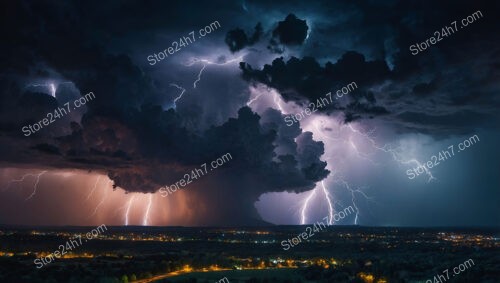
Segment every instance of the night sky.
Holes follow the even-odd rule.
[[[1,4],[0,85],[0,224],[31,225],[180,225],[193,226],[224,225],[309,224],[352,205],[357,212],[334,224],[378,226],[500,226],[500,92],[500,7],[496,1],[276,1],[239,1],[5,1]],[[184,174],[214,160],[229,152],[233,159],[171,195],[163,198],[157,190],[181,180]],[[21,129],[91,92],[96,97],[27,137]],[[454,144],[455,154],[411,180],[407,172]],[[413,56],[411,46],[423,42],[456,20],[459,30]],[[331,91],[333,100],[299,122],[286,122],[294,113],[299,113]],[[193,31],[194,41],[154,63],[147,57],[164,51]],[[462,28],[460,21],[480,10],[483,16]],[[480,140],[458,153],[458,144],[474,136]],[[355,81],[357,88],[338,98],[336,91]],[[216,22],[210,33],[200,37],[199,30]]]

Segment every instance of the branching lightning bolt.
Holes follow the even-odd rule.
[[[345,187],[351,194],[351,200],[355,210],[356,210],[355,218],[354,221],[354,225],[356,225],[358,224],[359,214],[359,209],[356,203],[356,194],[354,193],[358,193],[360,194],[366,199],[369,201],[373,201],[373,199],[372,198],[367,196],[360,188],[352,189],[348,182],[342,179],[341,179],[337,181],[340,182],[345,186]]]
[[[223,63],[219,63],[211,61],[207,59],[203,59],[195,58],[189,63],[188,63],[184,65],[188,67],[192,66],[197,63],[203,63],[202,67],[199,72],[197,78],[194,82],[193,84],[193,88],[196,88],[197,83],[201,80],[201,76],[207,65],[215,65],[222,66],[236,62],[237,62],[241,61],[246,54],[227,61]]]
[[[393,148],[391,144],[386,144],[382,147],[378,146],[376,142],[372,136],[376,129],[364,133],[359,130],[355,129],[352,124],[348,124],[340,126],[339,132],[347,127],[351,132],[361,136],[367,140],[368,140],[372,147],[376,150],[388,153],[392,156],[393,160],[401,164],[407,165],[410,164],[416,164],[417,166],[421,166],[421,164],[416,158],[405,160],[401,157],[399,151],[398,153],[399,148]],[[359,157],[368,161],[375,165],[379,165],[378,163],[369,158],[369,155],[360,151],[353,141],[349,138],[348,143],[354,150]],[[436,179],[432,174],[432,172],[425,167],[424,168],[425,172],[428,176],[428,183]],[[314,125],[318,132],[325,138],[337,141],[340,140],[340,137],[336,138],[326,137],[319,128],[317,124]]]
[[[36,193],[38,188],[38,184],[40,180],[40,178],[43,174],[47,172],[48,171],[43,171],[37,175],[35,176],[37,177],[34,185],[34,189],[30,196],[25,199],[26,200],[28,200],[32,198]]]
[[[197,76],[197,78],[193,83],[193,89],[196,89],[197,85],[201,80],[202,75],[207,65],[216,65],[221,66],[229,64],[234,62],[241,61],[244,56],[244,55],[240,56],[240,57],[232,59],[223,63],[219,63],[211,61],[207,59],[205,59],[193,58],[190,63],[184,64],[184,66],[188,67],[192,66],[197,63],[201,63],[202,67],[199,72]],[[177,97],[174,100],[174,107],[176,107],[176,102],[180,99],[181,99],[186,90],[185,88],[181,87],[174,83],[170,83],[170,85],[175,87],[181,90],[181,94]]]
[[[345,187],[351,194],[351,198],[354,208],[356,211],[354,222],[355,226],[358,224],[359,214],[359,209],[357,205],[356,194],[357,193],[363,196],[366,200],[374,202],[372,198],[366,195],[360,188],[352,189],[348,182],[347,182],[342,179],[335,181],[337,182],[341,182]],[[321,181],[320,184],[325,197],[325,199],[328,205],[328,214],[329,212],[328,221],[328,225],[332,225],[334,221],[333,214],[334,216],[334,207],[333,203],[339,204],[337,201],[333,202],[329,193],[325,186],[324,181]],[[302,207],[301,212],[301,224],[307,224],[307,216],[306,214],[309,202],[316,193],[317,187],[308,196],[305,200]],[[335,179],[335,175],[331,175],[334,177]],[[344,208],[341,204],[342,208]]]
[[[425,172],[428,176],[429,177],[427,182],[429,183],[430,182],[438,179],[433,176],[431,171],[426,168],[428,167],[422,165],[419,161],[415,159],[403,160],[398,156],[399,153],[397,152],[398,148],[394,149],[389,145],[384,145],[384,147],[380,148],[379,149],[391,154],[394,160],[402,164],[403,164],[407,165],[412,163],[417,165],[417,167],[423,167],[425,171]]]
[[[374,202],[372,198],[368,196],[360,188],[352,189],[348,182],[339,177],[335,174],[331,174],[334,182],[340,182],[348,190],[351,195],[351,201],[354,208],[356,212],[354,219],[354,224],[357,225],[359,221],[359,217],[360,211],[359,207],[357,203],[357,195],[360,195],[368,201]],[[316,129],[318,134],[327,139],[333,140],[337,142],[343,142],[349,144],[360,158],[367,160],[373,164],[377,165],[379,164],[370,159],[369,155],[360,151],[352,139],[342,139],[340,135],[336,137],[329,137],[323,134],[322,130],[318,126],[315,122],[313,125]],[[321,187],[324,193],[325,199],[329,207],[329,225],[333,224],[334,205],[332,204],[332,200],[328,191],[325,186],[324,181],[321,181]],[[363,135],[363,137],[367,138],[376,149],[380,149],[370,135],[375,131],[373,130],[366,134],[361,133],[355,129],[350,125],[346,126],[344,125],[339,128],[341,129],[348,127],[353,132]],[[306,200],[303,205],[302,209],[301,220],[301,224],[305,224],[307,219],[306,212],[307,206],[313,194],[311,194]],[[275,97],[275,102],[279,107],[279,104]],[[340,204],[336,201],[334,201],[335,204]]]
[[[178,85],[174,83],[170,83],[170,86],[176,87],[177,89],[181,90],[181,92],[179,96],[175,98],[173,102],[174,104],[174,108],[176,107],[176,103],[181,97],[182,99],[182,97],[186,90],[185,88],[181,87]]]
[[[412,163],[418,165],[416,166],[421,166],[421,164],[418,160],[413,158],[413,159],[404,160],[400,157],[400,153],[398,152],[399,148],[394,148],[389,144],[385,144],[385,145],[381,147],[377,145],[375,141],[375,140],[369,135],[375,131],[373,130],[366,134],[356,129],[351,125],[349,124],[348,126],[353,132],[358,134],[366,138],[372,145],[375,149],[382,151],[386,153],[390,153],[393,159],[397,162],[401,164],[407,165]],[[428,182],[431,182],[433,180],[438,180],[431,174],[433,173],[424,166],[423,167],[425,171],[425,172],[428,176]]]
[[[22,182],[29,176],[36,176],[36,174],[32,174],[28,173],[29,174],[24,174],[20,179],[16,179],[9,181],[7,185],[3,190],[4,191],[8,190],[11,184],[13,183]]]

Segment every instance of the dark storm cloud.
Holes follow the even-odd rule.
[[[0,154],[4,166],[87,169],[107,172],[117,185],[128,191],[151,192],[177,181],[187,172],[228,152],[233,155],[233,160],[199,183],[204,185],[185,192],[194,195],[193,204],[206,201],[213,214],[212,223],[226,219],[226,223],[254,223],[259,220],[252,203],[263,192],[284,190],[301,192],[311,188],[328,174],[322,161],[323,146],[297,126],[287,127],[279,113],[268,111],[260,117],[242,106],[245,95],[219,91],[240,84],[228,76],[216,89],[211,81],[201,80],[207,87],[198,97],[188,97],[183,102],[210,100],[210,110],[190,103],[165,111],[163,102],[167,100],[163,87],[180,71],[174,64],[145,73],[145,53],[164,49],[173,39],[217,20],[222,24],[221,31],[182,52],[205,55],[217,52],[228,44],[232,51],[254,48],[274,35],[276,42],[298,50],[294,57],[276,58],[273,53],[264,67],[242,63],[242,77],[276,88],[286,100],[300,102],[316,99],[355,80],[360,88],[349,94],[346,105],[335,104],[325,110],[344,112],[346,121],[380,116],[408,131],[428,133],[435,136],[463,133],[484,125],[498,126],[498,97],[499,51],[497,4],[490,1],[421,3],[416,1],[354,2],[253,1],[247,5],[249,12],[245,13],[237,2],[217,1],[94,2],[70,2],[62,3],[22,1],[0,3],[5,14],[0,19],[0,27],[4,40],[0,50]],[[54,78],[72,82],[81,95],[93,91],[97,97],[84,108],[85,116],[67,117],[30,137],[22,137],[21,126],[38,120],[76,95],[74,90],[58,88],[57,101],[48,95],[24,87],[34,80],[46,80]],[[415,57],[407,50],[411,44],[423,41],[445,24],[481,9],[485,17]],[[261,20],[267,32],[259,25],[251,35],[245,33]],[[154,79],[149,75],[157,70],[165,71]],[[185,125],[197,123],[205,125],[197,128]],[[143,43],[148,41],[155,43],[145,49]],[[139,52],[144,62],[133,59]]]
[[[246,34],[241,28],[237,28],[229,31],[226,35],[225,41],[231,51],[232,52],[239,51],[245,47],[250,46],[258,42],[261,37],[263,33],[263,29],[261,23],[258,23],[255,27],[254,32],[250,38]]]
[[[418,131],[423,130],[437,136],[460,134],[464,132],[453,130],[465,126],[470,133],[476,124],[465,121],[465,116],[457,115],[465,106],[477,116],[488,117],[492,120],[498,120],[498,114],[494,109],[500,107],[500,102],[491,90],[498,89],[499,60],[500,42],[494,31],[500,27],[498,19],[494,13],[488,12],[498,9],[493,1],[483,1],[472,3],[444,1],[431,6],[423,3],[397,1],[345,3],[341,1],[334,5],[310,3],[300,16],[308,19],[307,25],[312,27],[308,40],[301,42],[303,58],[275,59],[258,71],[245,62],[241,64],[244,78],[255,80],[277,89],[286,100],[300,101],[304,99],[313,101],[328,91],[335,90],[335,82],[358,81],[362,93],[370,92],[377,100],[363,103],[354,96],[358,91],[348,94],[352,101],[342,107],[335,105],[326,109],[343,111],[346,122],[362,118],[371,118],[381,115],[402,130]],[[459,21],[478,10],[482,11],[484,17],[451,35],[415,56],[408,50],[411,45],[424,41],[446,25],[450,26],[452,21]],[[436,120],[416,118],[426,115],[442,116],[456,124],[445,129]],[[283,9],[283,4],[259,3],[261,9]],[[291,12],[303,6],[298,3],[288,2]],[[418,113],[418,115],[400,116],[403,111]],[[318,64],[319,60],[328,61],[323,68]]]
[[[495,121],[489,120],[491,116],[468,110],[464,110],[451,114],[453,115],[430,115],[422,113],[406,111],[396,116],[404,122],[411,130],[414,126],[413,130],[418,129],[420,133],[432,134],[436,135],[436,131],[451,132],[465,135],[469,133],[468,129],[473,128],[478,125],[489,127],[495,127]],[[426,128],[420,125],[432,125]],[[460,125],[457,125],[457,121],[460,121]]]
[[[326,163],[318,159],[324,153],[323,144],[312,140],[296,141],[298,151],[276,156],[273,143],[280,139],[285,139],[285,143],[292,143],[298,135],[292,136],[281,136],[279,131],[284,125],[283,119],[275,117],[274,123],[267,122],[265,132],[259,121],[260,117],[245,107],[239,111],[238,119],[230,119],[220,127],[215,127],[207,131],[206,135],[207,139],[203,143],[206,148],[211,148],[217,152],[225,150],[229,152],[235,152],[235,164],[241,164],[241,170],[251,170],[261,176],[262,187],[266,188],[266,192],[274,188],[303,190],[303,187],[311,188],[316,182],[326,177],[329,171],[325,170]],[[305,162],[300,147],[316,145],[319,149],[309,150],[310,158]],[[312,167],[318,169],[311,174]],[[276,157],[281,162],[274,162]],[[291,176],[293,181],[287,180]]]
[[[312,56],[301,59],[292,57],[286,63],[282,57],[275,59],[270,66],[266,64],[261,70],[255,70],[249,65],[244,63],[240,64],[245,79],[260,82],[277,89],[286,101],[295,101],[300,103],[305,100],[315,102],[319,99],[324,98],[326,93],[331,92],[334,97],[335,92],[353,81],[359,86],[367,86],[374,82],[382,81],[389,78],[390,72],[384,61],[366,61],[363,55],[355,52],[347,52],[335,63],[327,62],[323,68]],[[350,121],[363,114],[378,115],[389,113],[383,106],[377,105],[373,93],[365,90],[356,90],[348,94],[351,101],[345,108],[333,103],[321,109],[321,111],[342,110],[346,113],[346,121]]]
[[[294,14],[289,14],[284,21],[278,22],[278,26],[273,30],[273,36],[277,37],[280,43],[286,45],[299,45],[303,43],[306,38],[308,29],[309,29],[305,20],[298,19]]]
[[[221,224],[232,225],[241,225],[243,220],[247,224],[262,224],[253,203],[264,193],[271,192],[292,191],[297,193],[312,189],[317,181],[324,179],[330,173],[325,168],[327,164],[318,158],[324,153],[323,143],[312,140],[312,135],[308,133],[302,133],[298,126],[292,129],[286,125],[280,113],[274,110],[267,111],[262,118],[245,107],[239,110],[238,118],[231,118],[221,126],[212,128],[205,133],[205,137],[196,148],[200,148],[199,153],[190,155],[201,164],[214,157],[209,152],[229,152],[234,157],[223,168],[214,170],[209,180],[201,187],[191,188],[194,199],[204,203],[214,214],[204,217],[205,221],[199,225]],[[279,146],[277,155],[274,147]]]
[[[427,83],[424,82],[416,84],[413,88],[413,93],[416,94],[420,96],[426,96],[432,94],[432,92],[436,90],[438,85],[438,83],[437,79],[433,79],[431,82]]]
[[[219,223],[235,223],[231,215],[237,215],[240,224],[259,221],[253,203],[263,192],[290,190],[299,192],[310,189],[328,174],[326,163],[319,160],[322,153],[322,144],[305,137],[300,145],[293,140],[302,132],[297,130],[293,135],[282,136],[276,128],[283,127],[283,120],[275,117],[272,125],[261,126],[259,116],[246,107],[240,109],[236,118],[231,118],[220,125],[193,132],[183,126],[190,117],[183,117],[173,109],[165,110],[157,103],[162,95],[155,86],[155,81],[148,76],[125,55],[111,53],[99,39],[122,32],[116,23],[123,23],[133,30],[162,26],[154,15],[140,27],[132,27],[131,23],[140,24],[135,20],[143,17],[130,17],[132,13],[142,13],[144,6],[137,4],[124,4],[123,9],[113,14],[113,20],[102,19],[96,33],[93,24],[82,18],[91,15],[86,13],[86,4],[82,7],[70,4],[52,9],[52,4],[21,2],[9,4],[9,9],[17,11],[3,20],[10,26],[16,26],[16,31],[7,33],[14,39],[2,48],[2,94],[0,99],[2,118],[0,142],[3,165],[9,166],[26,166],[58,169],[65,168],[88,169],[107,173],[115,185],[128,191],[151,192],[180,180],[186,172],[203,163],[207,163],[228,152],[234,157],[225,167],[203,182],[208,185],[202,191],[193,189],[191,193],[208,202],[221,190],[227,198],[206,205],[219,212]],[[73,96],[57,93],[58,100],[43,93],[32,93],[19,87],[35,78],[42,80],[52,79],[54,74],[73,83],[82,95],[92,90],[96,97],[86,105],[85,115],[80,119],[65,119],[60,121],[69,131],[62,135],[52,132],[50,126],[31,137],[23,137],[20,130],[23,124],[39,120],[46,113],[60,106]],[[274,150],[280,143],[295,144],[297,150],[277,155]],[[254,33],[245,44],[258,42],[263,27],[257,25]],[[105,4],[93,16],[97,18],[112,7]],[[302,146],[311,147],[311,153],[300,150]],[[243,175],[248,177],[246,184],[240,184]],[[241,208],[241,212],[235,213],[232,209]]]

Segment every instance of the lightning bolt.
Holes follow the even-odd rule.
[[[47,172],[48,171],[43,171],[37,175],[36,176],[36,180],[34,185],[34,189],[30,196],[25,199],[25,201],[31,199],[36,193],[38,188],[38,184],[40,180],[40,178],[43,174]]]
[[[57,86],[55,83],[37,84],[29,84],[24,88],[37,87],[46,87],[50,91],[50,95],[55,98],[56,91],[59,85],[62,84],[71,83],[73,82],[59,82],[61,83],[57,83]]]
[[[55,85],[52,83],[48,86],[50,86],[51,94],[54,98],[55,97],[56,89]]]
[[[334,211],[332,203],[330,197],[330,195],[327,189],[326,189],[323,181],[321,181],[321,185],[326,199],[329,207],[329,225],[333,224],[333,217]]]
[[[193,83],[193,89],[196,89],[198,83],[201,81],[202,75],[205,69],[208,65],[215,65],[222,66],[230,64],[239,61],[241,61],[246,54],[243,55],[238,57],[227,61],[223,63],[219,63],[211,61],[207,59],[201,59],[194,57],[196,58],[191,59],[191,62],[184,64],[184,66],[189,67],[190,67],[198,63],[199,63],[203,64],[197,76],[197,78]],[[181,87],[174,83],[170,83],[170,86],[173,86],[181,90],[181,94],[177,97],[174,100],[174,109],[176,106],[176,102],[180,99],[181,99],[186,90],[185,88]]]
[[[415,164],[421,167],[421,163],[416,158],[408,159],[404,159],[398,152],[398,148],[393,148],[389,143],[383,146],[379,146],[373,137],[376,129],[374,128],[366,133],[356,129],[352,123],[346,124],[341,124],[338,128],[339,135],[334,137],[329,137],[323,134],[323,132],[316,121],[312,121],[312,126],[317,130],[312,133],[318,134],[327,139],[333,140],[337,142],[341,142],[351,147],[358,157],[368,161],[374,165],[380,165],[370,158],[371,154],[363,152],[351,138],[355,135],[357,135],[368,141],[374,151],[381,151],[390,154],[395,161],[400,164]],[[373,199],[367,196],[360,188],[352,189],[348,182],[341,180],[342,183],[351,195],[351,200],[356,211],[356,213],[353,224],[358,225],[360,212],[357,202],[357,197],[361,196],[368,201],[373,201]],[[324,194],[324,198],[328,205],[328,212],[330,216],[329,225],[333,223],[334,206],[329,193],[325,186],[323,180],[321,183],[321,188]],[[317,186],[306,198],[303,202],[301,212],[301,224],[305,224],[307,221],[307,208],[312,198],[316,193]],[[277,108],[282,114],[286,114],[280,104],[280,98],[278,93],[274,93],[274,97],[273,101]],[[436,179],[426,167],[423,167],[429,178],[428,182]],[[349,131],[351,135],[348,132],[348,137],[347,137],[340,133],[346,130]],[[259,97],[256,97],[246,104],[248,105],[254,101]]]
[[[391,144],[386,144],[381,147],[377,145],[375,141],[371,136],[374,130],[368,133],[363,133],[355,128],[350,124],[347,126],[353,131],[351,132],[356,133],[364,137],[371,143],[373,148],[380,151],[388,153],[392,156],[393,160],[401,164],[407,165],[411,164],[415,164],[418,166],[422,166],[418,160],[414,158],[405,160],[401,157],[399,152],[401,151],[400,147],[393,148]],[[428,183],[434,180],[438,180],[433,176],[431,171],[426,168],[428,167],[423,166],[425,172],[428,176]]]
[[[395,148],[390,144],[386,144],[383,146],[378,146],[375,140],[372,136],[375,132],[375,128],[365,133],[357,129],[351,124],[343,125],[339,128],[339,132],[347,128],[349,129],[351,133],[361,136],[365,139],[370,143],[374,150],[379,151],[390,154],[394,161],[400,164],[408,165],[410,164],[414,164],[417,166],[421,166],[421,164],[418,160],[414,158],[405,160],[401,157],[399,152],[402,151],[399,147]],[[368,161],[375,165],[381,165],[371,159],[370,159],[369,155],[360,151],[352,139],[348,139],[348,143],[355,152],[360,158]],[[341,137],[332,138],[324,135],[321,130],[316,123],[313,123],[319,134],[325,138],[330,139],[335,141],[339,141]],[[431,182],[433,180],[437,180],[432,174],[432,172],[425,167],[423,167],[428,178],[428,182]]]
[[[286,114],[285,111],[284,111],[279,103],[279,97],[278,93],[274,93],[274,101],[277,106],[277,107],[280,111],[282,113]]]
[[[143,226],[147,226],[149,221],[149,215],[152,204],[152,194],[149,194],[148,203],[148,205],[143,218]]]
[[[9,181],[7,185],[3,190],[4,191],[8,190],[11,184],[13,183],[22,182],[29,176],[36,176],[36,174],[32,174],[28,173],[29,174],[24,174],[20,179],[16,179]]]
[[[95,183],[93,188],[88,195],[86,199],[87,202],[93,194],[97,187],[97,185],[101,177],[100,175],[99,175]]]
[[[356,213],[354,219],[354,224],[357,225],[359,221],[360,210],[358,205],[358,201],[357,197],[361,196],[371,202],[376,202],[359,188],[353,189],[348,182],[344,180],[335,173],[331,175],[332,180],[336,183],[340,182],[348,191],[351,196],[351,201]],[[333,140],[337,142],[342,142],[349,145],[360,158],[370,161],[374,166],[379,164],[370,159],[369,155],[359,150],[359,149],[351,138],[346,139],[342,139],[340,134],[334,137],[330,137],[323,134],[323,131],[319,128],[317,123],[313,122],[312,126],[316,128],[316,133],[320,135],[324,138]],[[332,225],[334,221],[333,217],[334,211],[334,204],[337,204],[341,206],[337,200],[333,202],[330,194],[325,185],[325,181],[321,181],[320,184],[324,194],[324,198],[328,205],[329,221],[328,225]],[[362,134],[365,138],[369,139],[374,147],[379,148],[371,136],[375,132],[373,130],[365,134],[358,131],[350,125],[343,125],[339,127],[339,133],[343,130],[347,129],[354,133]],[[307,217],[306,213],[308,204],[313,194],[311,194],[303,204],[301,218],[301,224],[305,224]],[[275,102],[278,106],[277,100],[275,98]]]
[[[186,67],[194,66],[193,65],[198,63],[202,63],[202,67],[199,72],[197,78],[194,82],[193,84],[193,88],[196,88],[197,83],[201,81],[201,76],[207,65],[215,65],[222,66],[230,64],[236,62],[240,62],[246,54],[245,54],[235,58],[234,58],[223,63],[219,63],[211,61],[207,59],[205,59],[193,58],[190,63],[185,64]]]
[[[423,167],[425,171],[425,172],[428,176],[428,183],[432,181],[438,179],[433,176],[431,171],[426,168],[428,167],[422,166],[422,165],[418,160],[413,158],[413,159],[404,160],[400,157],[399,156],[399,148],[395,148],[395,149],[390,145],[384,145],[384,147],[378,149],[391,154],[394,160],[404,165],[415,164],[419,167]]]
[[[246,54],[245,54],[227,61],[226,61],[223,63],[219,63],[211,61],[207,59],[205,59],[193,58],[191,62],[186,64],[184,65],[188,67],[189,67],[194,65],[195,64],[200,62],[204,64],[213,65],[217,65],[221,66],[229,64],[236,62],[241,61]]]
[[[129,215],[130,209],[132,205],[133,201],[135,197],[135,195],[132,195],[128,203],[127,208],[125,214],[125,226],[128,226],[129,224]]]
[[[247,104],[245,105],[250,106],[250,104],[254,102],[264,94],[265,93],[262,93],[258,94],[255,98],[251,99],[248,103],[247,101]]]
[[[351,139],[349,139],[349,143],[354,150],[358,156],[360,158],[368,161],[375,165],[380,165],[374,161],[371,159],[370,159],[368,155],[360,151]]]
[[[301,212],[301,223],[302,225],[306,224],[306,212],[308,204],[311,199],[316,193],[316,189],[313,189],[311,193],[306,199],[304,202]]]
[[[347,141],[345,140],[341,140],[340,136],[334,138],[324,135],[322,129],[320,129],[317,123],[313,123],[313,125],[316,129],[319,134],[324,138],[329,139],[335,141],[341,141],[341,142],[349,144],[359,158],[363,159],[368,161],[374,165],[380,165],[380,164],[372,160],[369,156],[369,155],[359,150],[357,146],[352,140],[351,138],[347,139]],[[343,125],[339,128],[339,133],[347,126]],[[369,137],[372,141],[374,140]],[[321,123],[323,122],[322,120]]]
[[[366,200],[374,202],[372,198],[367,196],[362,190],[361,192],[361,188],[352,189],[348,182],[342,179],[341,179],[337,181],[340,182],[345,186],[345,187],[351,194],[351,201],[356,211],[354,222],[354,225],[358,225],[359,214],[360,212],[358,207],[356,203],[356,193],[357,193],[363,196]]]
[[[205,64],[203,64],[203,66],[200,70],[198,75],[197,80],[195,80],[193,84],[193,88],[196,88],[196,84],[201,80],[201,76],[203,72],[207,65]]]
[[[360,194],[369,201],[374,202],[372,198],[366,195],[360,188],[352,189],[348,183],[342,179],[334,181],[337,182],[341,182],[351,194],[352,199],[351,199],[356,212],[354,223],[356,226],[358,223],[359,213],[359,209],[356,203],[356,193]],[[328,205],[328,215],[329,213],[328,221],[328,225],[332,225],[334,221],[333,215],[335,210],[334,208],[334,204],[337,204],[345,208],[337,202],[333,202],[329,193],[325,186],[324,181],[320,181],[321,189],[324,193],[325,199]],[[302,207],[301,212],[301,223],[302,225],[307,223],[307,217],[306,213],[309,203],[312,198],[316,193],[317,187],[308,196],[305,200]],[[335,174],[331,175],[335,178]]]
[[[104,202],[107,198],[109,191],[108,189],[105,189],[105,193],[103,197],[99,203],[98,203],[94,209],[93,213],[89,216],[89,218],[95,215],[100,207],[101,207]],[[112,183],[112,181],[111,179],[108,183],[108,184]]]
[[[181,97],[182,99],[182,97],[186,90],[185,88],[181,87],[178,85],[174,83],[170,83],[170,86],[176,87],[177,89],[181,90],[181,92],[179,96],[175,98],[173,102],[174,104],[174,108],[176,108],[176,103]]]

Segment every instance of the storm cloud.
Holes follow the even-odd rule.
[[[323,137],[306,129],[307,124],[287,126],[284,122],[280,99],[290,107],[302,107],[355,81],[359,88],[319,110],[318,116],[334,119],[339,115],[343,125],[371,120],[390,129],[388,140],[408,135],[428,135],[437,141],[473,133],[478,130],[498,131],[500,102],[499,98],[500,40],[496,34],[499,27],[496,2],[482,1],[473,3],[400,1],[367,2],[323,1],[308,3],[297,1],[278,2],[250,1],[243,8],[239,2],[216,1],[211,3],[154,1],[148,4],[137,2],[71,2],[64,3],[17,1],[0,4],[6,13],[0,20],[0,29],[6,40],[0,47],[0,153],[2,167],[48,170],[83,170],[108,175],[114,186],[128,192],[152,193],[181,179],[184,174],[227,153],[232,154],[232,160],[179,193],[178,199],[186,206],[200,206],[199,211],[189,211],[189,224],[204,225],[229,224],[233,225],[262,224],[263,220],[253,205],[263,195],[269,193],[302,193],[313,189],[319,182],[331,176],[331,166],[337,165],[326,152]],[[444,25],[467,16],[480,9],[485,16],[418,55],[412,55],[409,46],[423,41]],[[167,48],[172,42],[216,21],[222,26],[153,67],[146,62],[147,55]],[[21,127],[41,121],[48,113],[90,92],[95,93],[95,99],[30,136],[24,136]],[[261,95],[265,103],[252,96],[263,111],[253,111],[249,103],[252,94]],[[351,171],[355,178],[363,170],[356,168]],[[56,88],[54,98],[51,94],[51,84]],[[329,140],[337,147],[342,142]],[[273,91],[259,91],[265,87]]]

